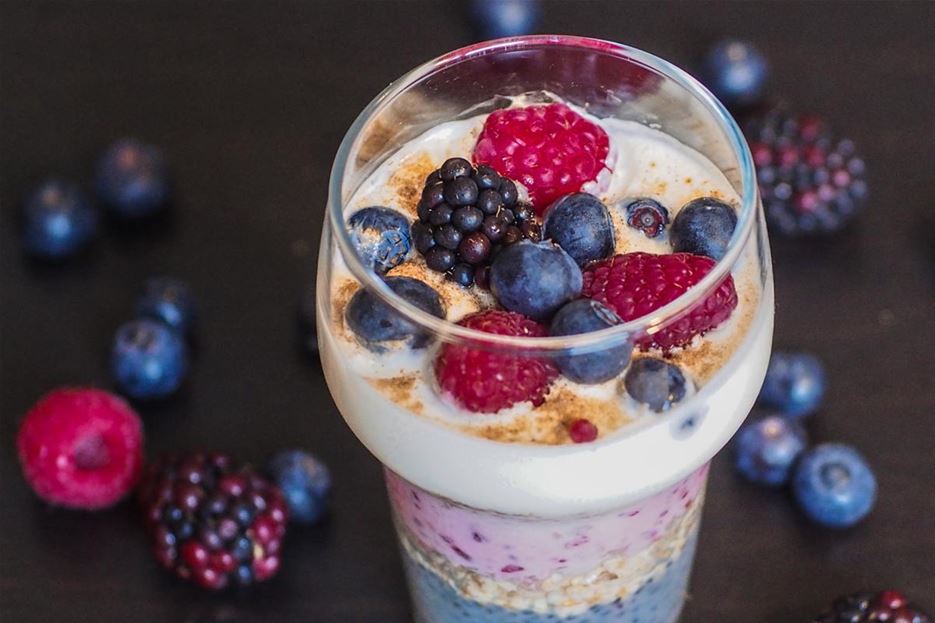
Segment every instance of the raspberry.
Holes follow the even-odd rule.
[[[585,443],[593,441],[597,438],[599,432],[596,426],[589,420],[582,417],[571,422],[568,426],[568,432],[569,436],[574,443]]]
[[[579,191],[586,182],[593,181],[606,166],[605,161],[609,151],[609,137],[603,129],[579,115],[563,104],[551,104],[499,110],[490,114],[486,120],[473,153],[475,162],[489,165],[500,173],[520,182],[526,186],[537,213],[541,216],[549,205],[561,196]]]
[[[435,373],[442,392],[450,397],[460,406],[471,411],[492,413],[527,400],[537,406],[543,403],[551,382],[558,376],[558,370],[550,361],[530,356],[487,351],[463,345],[445,344],[440,351],[434,365]],[[544,326],[517,313],[497,310],[488,310],[469,315],[459,322],[461,326],[493,334],[529,337],[542,337],[548,334]]]
[[[137,482],[143,462],[143,431],[140,419],[130,406],[120,398],[105,391],[88,388],[60,388],[49,393],[39,400],[27,414],[18,432],[17,447],[26,480],[39,496],[50,503],[67,507],[92,510],[111,506],[125,496]]]
[[[609,306],[626,322],[646,315],[674,300],[703,278],[715,265],[715,261],[707,257],[685,253],[659,255],[637,252],[616,256],[590,264],[583,272],[583,296],[597,300]],[[668,351],[675,347],[687,345],[694,337],[715,328],[730,316],[738,301],[732,278],[728,276],[718,286],[713,293],[692,308],[683,318],[654,334],[642,337],[635,342],[644,350],[655,347]]]
[[[855,215],[866,199],[865,162],[857,155],[854,143],[846,139],[838,139],[820,118],[813,116],[790,116],[775,108],[764,116],[751,118],[744,127],[757,170],[758,182],[767,220],[772,230],[789,236],[831,233],[844,227]]]
[[[251,467],[238,463],[227,455],[195,453],[186,455],[164,457],[148,466],[140,486],[139,501],[145,513],[146,526],[152,540],[154,554],[161,565],[207,589],[219,590],[233,583],[244,585],[268,579],[278,570],[288,516],[287,506],[280,490],[256,474]]]

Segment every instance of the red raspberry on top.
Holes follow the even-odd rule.
[[[445,344],[441,348],[434,365],[435,373],[442,392],[453,399],[461,407],[471,411],[492,413],[524,401],[530,401],[537,406],[543,403],[551,383],[558,375],[557,369],[549,360],[503,352],[488,351],[463,345]],[[529,337],[545,337],[547,333],[544,326],[515,312],[487,310],[464,317],[458,324],[476,330],[494,334]]]
[[[119,397],[101,390],[85,388],[65,388],[52,391],[37,402],[23,420],[17,438],[18,452],[26,480],[40,497],[51,503],[71,508],[96,509],[112,505],[126,495],[138,481],[143,461],[143,434],[141,420],[128,404]]]
[[[648,314],[679,297],[706,275],[716,263],[711,258],[687,253],[660,255],[638,252],[618,255],[591,263],[583,272],[583,286],[582,295],[599,301],[610,307],[626,322]],[[688,344],[694,337],[715,328],[728,318],[738,302],[733,279],[728,275],[709,296],[697,304],[682,318],[656,333],[638,339],[637,344],[644,350],[657,347],[665,351]]]
[[[595,180],[602,169],[606,167],[605,161],[609,151],[609,137],[603,129],[573,111],[565,104],[554,103],[520,108],[498,110],[488,116],[474,150],[474,161],[491,166],[501,174],[521,182],[528,190],[537,214],[541,216],[547,207],[557,198],[580,190],[584,183]]]

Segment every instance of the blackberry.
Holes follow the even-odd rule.
[[[930,616],[909,603],[905,596],[899,592],[891,590],[887,590],[876,593],[868,592],[859,592],[838,597],[834,602],[831,609],[813,620],[813,623],[868,623],[886,621],[890,623],[931,623]]]
[[[831,233],[840,229],[851,220],[866,199],[865,163],[857,154],[853,141],[837,138],[820,118],[810,115],[792,116],[775,109],[762,116],[751,118],[745,125],[745,132],[757,170],[758,183],[768,222],[774,231],[790,236]]]
[[[486,288],[487,268],[495,256],[503,247],[525,239],[537,242],[542,239],[541,227],[531,206],[519,202],[518,189],[513,181],[498,174],[493,168],[483,165],[474,168],[468,160],[461,158],[450,158],[428,176],[417,209],[418,221],[412,225],[411,236],[414,246],[424,256],[427,266],[434,271],[444,273],[448,279],[464,287],[469,287],[475,283]]]
[[[151,538],[155,557],[162,566],[207,589],[218,590],[233,584],[245,585],[270,578],[279,568],[282,542],[288,517],[287,506],[280,490],[255,472],[250,466],[238,463],[227,455],[195,453],[161,458],[148,466],[139,489],[139,501],[144,511],[147,530]]]

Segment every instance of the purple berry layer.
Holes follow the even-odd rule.
[[[597,516],[552,520],[500,515],[463,507],[425,492],[388,471],[386,475],[391,503],[401,528],[412,537],[419,548],[445,557],[450,564],[493,579],[532,585],[556,574],[567,577],[586,574],[608,559],[625,557],[639,553],[659,540],[673,523],[687,515],[702,494],[708,471],[706,465],[675,485],[631,507]]]

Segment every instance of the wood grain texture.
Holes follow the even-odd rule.
[[[293,312],[301,290],[311,284],[331,160],[344,131],[363,106],[388,82],[421,61],[471,41],[456,4],[444,2],[1,2],[0,7],[0,480],[0,619],[11,622],[403,622],[410,612],[378,466],[351,434],[332,405],[320,370],[296,352]],[[935,419],[933,291],[935,287],[935,94],[935,3],[800,2],[546,2],[542,29],[621,40],[687,66],[712,37],[733,35],[752,39],[773,62],[773,90],[801,108],[823,113],[858,142],[867,159],[872,201],[856,227],[830,240],[773,243],[778,303],[776,345],[814,350],[826,361],[831,379],[827,403],[811,428],[815,439],[854,442],[877,468],[881,490],[878,508],[864,525],[844,533],[830,533],[803,522],[784,494],[747,487],[733,475],[723,454],[715,463],[686,623],[787,623],[806,620],[836,594],[862,587],[902,587],[935,610]],[[218,448],[255,461],[299,440],[333,466],[337,483],[334,519],[321,528],[293,531],[279,579],[239,595],[207,595],[160,572],[151,559],[132,507],[92,515],[51,510],[36,502],[19,475],[13,444],[19,418],[40,394],[60,384],[107,384],[106,355],[115,326],[130,316],[133,299],[144,277],[159,273],[176,274],[190,280],[203,306],[196,363],[184,392],[166,403],[142,406],[150,451],[188,447]],[[56,270],[23,261],[16,238],[16,200],[33,181],[52,172],[87,181],[93,156],[111,139],[130,133],[164,146],[175,167],[178,199],[172,219],[146,232],[107,226],[91,254]]]

